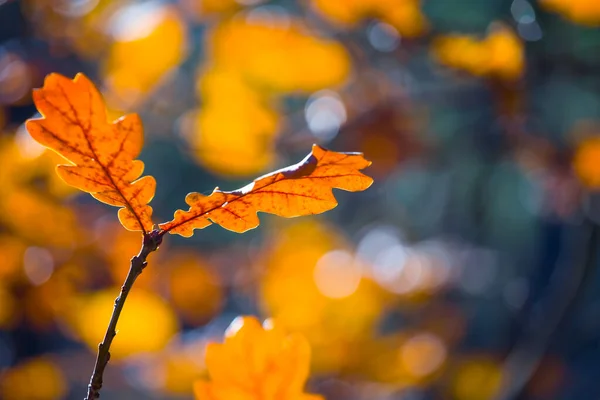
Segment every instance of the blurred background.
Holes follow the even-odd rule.
[[[290,220],[263,215],[261,227],[240,236],[213,225],[186,239],[169,235],[136,284],[122,314],[101,397],[109,399],[192,399],[192,383],[207,373],[203,361],[206,342],[220,339],[235,315],[246,314],[276,318],[291,331],[304,333],[313,348],[311,379],[307,390],[333,400],[417,400],[600,399],[600,280],[598,264],[600,204],[593,192],[600,183],[600,2],[596,0],[207,0],[137,1],[97,0],[0,0],[0,399],[83,399],[99,343],[130,260],[140,247],[140,235],[123,230],[113,209],[62,183],[53,170],[61,158],[36,144],[24,129],[24,121],[36,114],[30,94],[49,72],[86,73],[103,91],[112,118],[136,111],[144,120],[146,142],[141,158],[159,184],[152,204],[156,222],[169,220],[189,191],[234,190],[261,174],[300,160],[315,142],[336,151],[361,151],[374,163],[367,171],[376,183],[363,193],[336,192],[340,205],[327,214]]]

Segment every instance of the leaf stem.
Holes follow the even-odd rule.
[[[85,400],[94,400],[99,398],[103,382],[103,373],[110,359],[110,347],[113,340],[116,335],[116,326],[127,297],[136,279],[140,275],[147,264],[146,258],[152,252],[157,250],[162,240],[162,236],[160,230],[154,230],[144,235],[142,248],[139,253],[131,259],[130,269],[120,292],[119,296],[115,300],[113,312],[103,340],[98,347],[98,352],[93,372],[88,387],[88,392]]]

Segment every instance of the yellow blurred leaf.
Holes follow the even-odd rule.
[[[56,400],[63,399],[67,392],[67,383],[62,372],[56,364],[49,359],[42,357],[38,357],[24,362],[4,372],[0,378],[0,398],[7,400]]]
[[[334,41],[321,38],[308,34],[300,22],[283,20],[269,24],[249,21],[240,16],[219,26],[209,39],[212,45],[210,54],[213,64],[221,68],[236,70],[242,74],[249,84],[283,93],[296,91],[311,92],[328,87],[342,84],[346,79],[350,71],[350,61],[348,53],[342,45]]]
[[[169,268],[168,276],[170,301],[186,322],[196,325],[200,325],[207,322],[221,310],[224,298],[223,290],[217,275],[213,273],[198,254],[190,253],[177,253],[162,263]]]
[[[265,170],[275,160],[274,138],[279,128],[279,117],[273,107],[254,89],[245,83],[239,72],[222,69],[207,70],[198,84],[199,94],[203,100],[203,106],[196,115],[193,129],[200,134],[192,134],[192,142],[199,161],[208,168],[219,173],[242,176],[259,173]],[[237,99],[233,103],[230,99]]]
[[[247,14],[241,14],[218,25],[208,36],[208,53],[209,61],[200,74],[198,85],[202,106],[197,113],[190,138],[200,163],[215,172],[237,176],[245,176],[265,171],[275,160],[275,140],[282,124],[277,112],[277,101],[279,96],[297,92],[308,93],[328,87],[342,85],[350,74],[350,58],[344,47],[339,43],[312,35],[297,21],[290,22],[287,18],[272,16],[272,22],[249,20]]]
[[[22,237],[37,243],[42,243],[46,245],[67,248],[74,246],[78,239],[80,233],[73,212],[61,204],[33,191],[24,189],[15,189],[0,200],[0,221]],[[51,215],[51,220],[47,217]]]
[[[508,81],[512,81],[521,77],[525,68],[524,49],[523,43],[513,31],[503,24],[495,24],[491,29],[487,37],[483,39],[468,35],[450,35],[434,39],[432,46],[432,53],[441,63],[457,69],[461,69],[478,76],[493,77]]]
[[[0,163],[3,167],[0,171],[0,182],[5,190],[0,198],[0,221],[15,233],[23,238],[35,243],[65,248],[72,247],[77,241],[80,234],[78,225],[74,213],[61,203],[61,199],[68,190],[64,188],[64,183],[59,183],[49,158],[56,159],[52,156],[42,153],[32,157],[23,152],[15,140],[0,140]],[[30,181],[41,178],[47,182],[46,188],[34,188]],[[51,219],[46,217],[52,215]]]
[[[573,160],[573,167],[577,175],[584,185],[592,189],[596,189],[600,187],[600,136],[591,136],[581,141],[576,150]]]
[[[119,358],[143,352],[151,352],[160,350],[178,330],[178,323],[173,310],[162,298],[151,292],[134,288],[129,295],[118,324],[118,339],[113,342],[110,350],[112,358]],[[113,287],[82,297],[78,306],[72,309],[74,325],[76,332],[92,351],[96,350],[105,330],[113,310],[114,300],[121,288]]]
[[[540,0],[539,2],[542,7],[546,9],[560,14],[567,19],[573,22],[594,27],[600,25],[600,2],[596,0]]]
[[[274,322],[268,319],[262,327],[255,317],[238,317],[229,327],[223,344],[209,344],[207,348],[206,362],[211,381],[198,381],[194,388],[197,400],[319,400],[323,397],[303,394],[303,389],[309,373],[310,347],[304,338],[297,334],[288,335]]]
[[[502,370],[500,365],[492,359],[485,356],[477,357],[461,362],[454,370],[453,392],[455,400],[492,400],[497,393],[502,382]]]
[[[145,3],[135,3],[123,7],[113,19],[113,35],[115,39],[103,68],[109,91],[106,96],[110,103],[115,102],[122,107],[131,108],[140,101],[163,79],[168,72],[181,63],[187,53],[187,32],[186,25],[174,6],[151,2]]]

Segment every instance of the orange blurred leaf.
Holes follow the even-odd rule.
[[[42,400],[55,400],[64,398],[68,391],[68,386],[65,374],[55,362],[47,356],[40,356],[23,362],[9,369],[5,370],[0,378],[0,398],[7,400],[31,399]]]
[[[226,333],[225,343],[221,344],[212,343],[208,345],[206,353],[206,364],[212,381],[198,381],[194,387],[196,398],[200,400],[262,400],[266,399],[289,400],[323,400],[321,396],[302,393],[309,373],[310,348],[305,338],[299,334],[287,335],[277,324],[267,320],[262,327],[255,317],[240,317],[233,321]]]
[[[600,158],[600,137],[596,136],[591,136],[582,140],[579,144],[573,158],[573,167],[576,174],[582,183],[589,189],[596,189],[600,187],[600,163],[597,162]]]
[[[224,192],[216,188],[211,195],[205,196],[199,193],[191,193],[186,196],[186,202],[190,207],[189,211],[177,210],[172,221],[159,225],[163,231],[188,237],[192,235],[194,229],[200,229],[215,223],[229,230],[240,233],[258,226],[260,222],[257,215],[258,211],[265,212],[289,218],[298,216],[318,214],[336,207],[337,202],[332,192],[333,187],[348,191],[359,191],[366,190],[374,180],[358,171],[369,166],[370,162],[363,157],[362,153],[340,153],[327,150],[317,145],[313,145],[312,152],[301,162],[260,177],[241,189],[229,192]]]
[[[141,353],[161,351],[179,330],[179,323],[175,313],[170,304],[157,294],[151,291],[138,288],[127,296],[127,305],[120,316],[118,334],[118,340],[113,342],[110,350],[111,360]],[[113,310],[115,288],[108,288],[93,293],[83,294],[74,299],[69,310],[64,311],[70,325],[69,326],[80,339],[91,349],[96,349],[106,323],[109,319]]]
[[[473,35],[453,34],[436,38],[432,43],[432,53],[439,62],[448,66],[466,71],[477,76],[492,77],[507,81],[515,81],[522,77],[525,67],[524,45],[520,37],[510,28],[502,23],[492,23],[486,38],[479,38]]]
[[[122,207],[118,213],[119,219],[124,227],[129,230],[146,232],[152,229],[152,209],[148,204],[154,195],[156,183],[152,176],[140,177],[144,168],[143,162],[133,159],[140,154],[143,143],[143,129],[138,114],[127,115],[111,123],[107,121],[106,107],[100,93],[91,81],[81,73],[71,80],[61,75],[53,73],[46,77],[43,88],[34,90],[33,99],[43,118],[28,120],[26,126],[32,137],[43,145],[55,151],[72,163],[69,165],[58,165],[57,172],[66,183],[91,194],[100,201],[110,205]]]
[[[596,0],[540,0],[539,3],[541,7],[553,12],[560,14],[565,18],[573,22],[587,26],[592,27],[600,26],[600,3]]]

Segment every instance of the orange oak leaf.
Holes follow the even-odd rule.
[[[81,73],[72,80],[58,74],[54,73],[47,76],[43,88],[34,90],[33,97],[36,106],[43,118],[29,119],[25,125],[32,137],[41,144],[55,151],[71,163],[70,165],[58,165],[57,174],[68,184],[89,193],[98,200],[107,204],[119,207],[118,216],[121,223],[127,230],[147,232],[152,229],[152,209],[148,204],[154,196],[156,184],[155,179],[151,176],[140,177],[144,168],[143,162],[134,159],[140,154],[143,143],[143,129],[141,121],[137,114],[126,115],[113,122],[107,120],[105,104],[101,95],[92,82]]]
[[[367,189],[374,180],[358,171],[369,166],[371,162],[365,159],[361,153],[341,153],[327,150],[317,145],[313,145],[312,152],[302,161],[296,164],[273,172],[258,178],[243,188],[229,192],[220,191],[218,187],[208,196],[197,193],[191,193],[186,196],[186,202],[190,207],[188,211],[177,210],[172,221],[159,225],[163,231],[187,237],[192,235],[194,229],[200,229],[214,223],[234,232],[242,233],[259,225],[258,211],[289,217],[318,214],[336,207],[337,202],[332,192],[333,188],[349,191],[361,191]]]
[[[256,317],[237,317],[228,327],[223,344],[211,343],[206,348],[206,364],[211,380],[203,380],[195,382],[194,391],[197,400],[324,400],[322,396],[303,393],[303,389],[309,374],[310,348],[306,339],[298,334],[287,334],[274,320],[266,320],[262,327]]]

